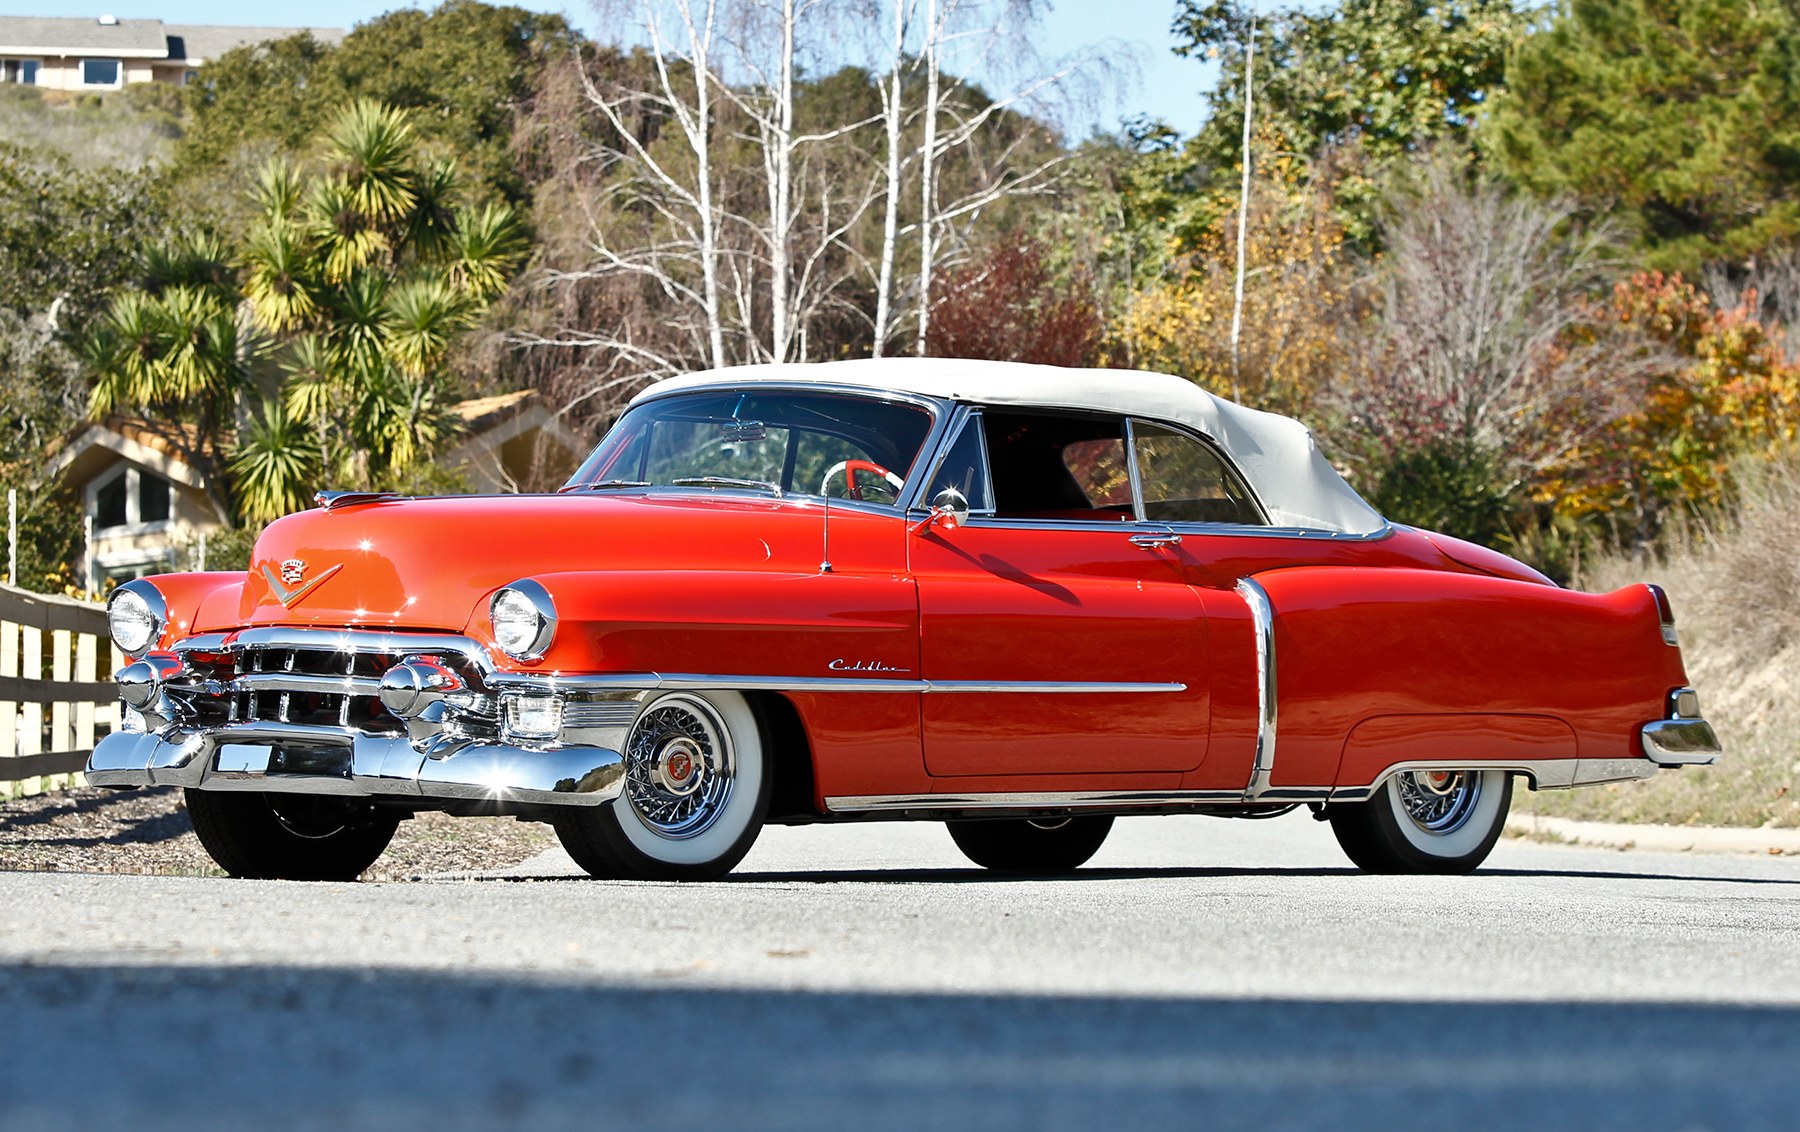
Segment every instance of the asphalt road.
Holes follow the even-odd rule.
[[[0,1129],[491,1128],[1304,1128],[1794,1129],[1800,1126],[1800,859],[1643,854],[1507,843],[1471,878],[1378,878],[1351,872],[1324,828],[1301,814],[1268,823],[1158,817],[1121,822],[1094,864],[1070,880],[1000,880],[966,867],[940,827],[895,825],[771,830],[732,879],[700,886],[585,881],[556,853],[502,876],[402,884],[295,884],[123,876],[0,874]]]

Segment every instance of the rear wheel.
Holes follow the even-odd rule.
[[[591,876],[622,879],[699,880],[716,878],[732,870],[754,843],[767,812],[771,777],[771,761],[765,757],[757,718],[743,695],[733,692],[673,692],[655,699],[641,711],[626,744],[625,785],[620,797],[609,805],[566,809],[552,820],[564,849]]]
[[[991,819],[947,821],[947,829],[958,848],[974,863],[997,871],[1052,873],[1072,871],[1088,861],[1105,841],[1114,819],[1110,816],[1050,819]]]
[[[1510,804],[1513,780],[1503,770],[1407,771],[1391,776],[1368,802],[1330,805],[1326,812],[1337,840],[1351,860],[1363,870],[1379,873],[1466,873],[1481,865],[1499,839]]]
[[[401,816],[398,812],[338,798],[296,795],[185,790],[186,807],[199,840],[213,860],[232,877],[301,880],[354,880],[372,864],[391,842]]]

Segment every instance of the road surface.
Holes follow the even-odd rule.
[[[1650,854],[1503,842],[1482,872],[1463,878],[1371,877],[1351,871],[1325,828],[1302,813],[1269,822],[1147,817],[1121,822],[1093,865],[1068,880],[1003,880],[967,867],[939,826],[893,824],[770,830],[731,879],[698,885],[587,881],[557,852],[500,875],[388,884],[302,884],[195,878],[0,873],[0,1129],[525,1128],[1347,1128],[1791,1129],[1800,1127],[1800,859]]]

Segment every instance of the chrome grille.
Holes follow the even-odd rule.
[[[231,640],[220,634],[191,638],[177,646],[194,678],[188,683],[167,685],[169,693],[185,701],[192,721],[205,725],[257,722],[375,734],[404,734],[406,725],[387,710],[378,697],[381,675],[408,656],[435,655],[462,673],[472,689],[483,686],[479,647],[464,637],[388,631],[292,629],[247,629]],[[463,709],[468,723],[479,728],[482,719],[494,726],[493,697],[475,692]]]
[[[366,732],[400,732],[404,725],[384,708],[378,697],[380,676],[400,658],[388,652],[364,652],[351,647],[309,647],[249,646],[237,652],[234,681],[235,719],[357,729]]]

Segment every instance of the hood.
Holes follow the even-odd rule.
[[[451,497],[374,502],[294,514],[271,524],[255,544],[239,611],[240,625],[356,626],[462,632],[493,591],[520,578],[589,570],[818,572],[825,536],[819,501],[625,494],[548,496]],[[833,561],[870,567],[901,551],[901,518],[833,506],[829,523]]]

